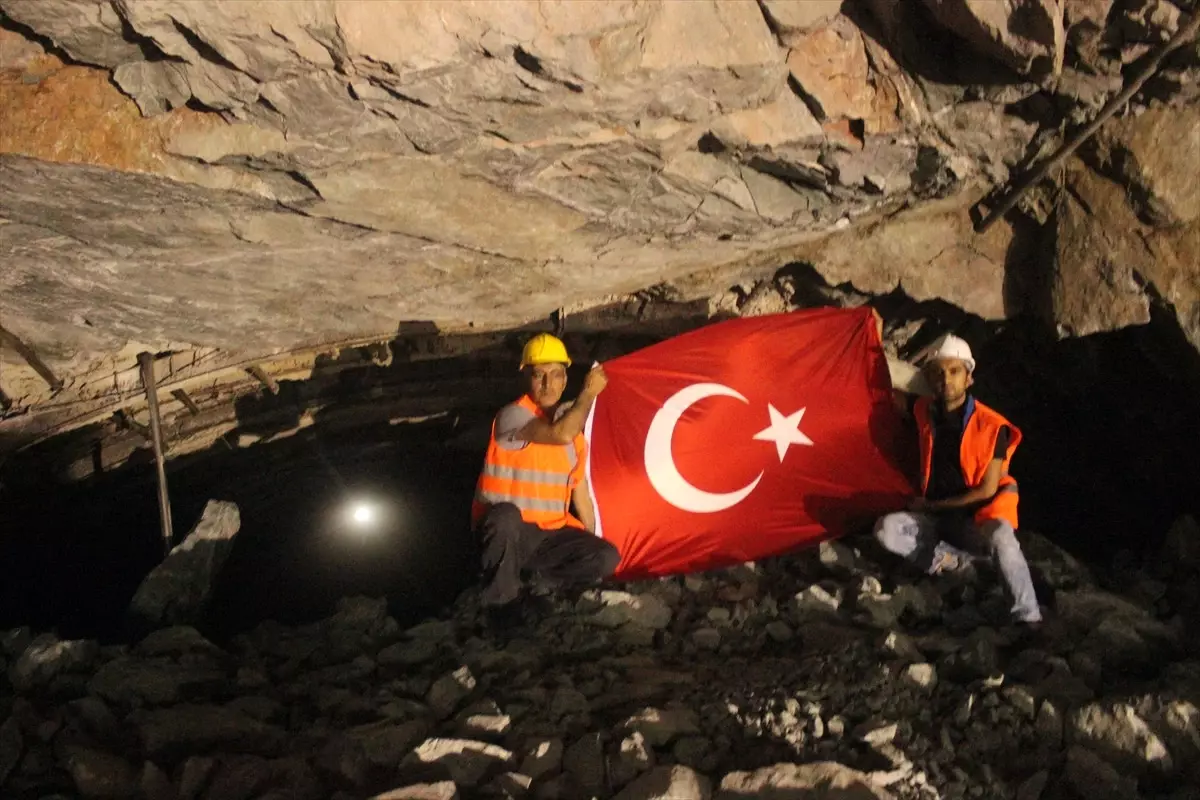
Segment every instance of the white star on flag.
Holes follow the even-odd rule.
[[[807,408],[803,408],[786,417],[772,405],[768,403],[768,408],[771,424],[765,429],[754,435],[755,440],[771,441],[775,443],[778,456],[781,464],[788,449],[792,444],[812,446],[814,442],[800,431],[799,426]]]

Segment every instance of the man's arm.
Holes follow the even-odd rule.
[[[548,420],[538,417],[531,420],[514,436],[523,441],[537,444],[566,445],[571,443],[583,430],[588,416],[596,398],[608,382],[602,366],[597,365],[590,370],[584,381],[584,385],[577,400],[561,417],[554,421]]]
[[[923,498],[916,498],[910,506],[911,510],[918,511],[932,511],[947,510],[971,506],[985,502],[993,498],[999,489],[999,483],[1004,474],[1003,459],[997,458],[991,461],[980,484],[959,495],[941,500],[935,501],[927,501]]]
[[[588,532],[595,533],[595,513],[588,480],[585,475],[574,489],[572,495],[573,502],[577,516]]]

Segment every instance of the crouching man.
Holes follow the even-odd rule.
[[[560,407],[570,361],[564,344],[554,336],[540,333],[525,345],[520,366],[527,393],[500,411],[493,422],[492,433],[472,509],[472,524],[482,537],[484,582],[481,602],[494,610],[516,601],[526,578],[551,587],[592,582],[611,575],[620,561],[615,546],[595,535],[594,509],[586,473],[587,445],[582,431],[594,401],[607,384],[603,368],[597,365],[589,372],[577,400],[569,407]]]
[[[1008,474],[1010,460],[1021,440],[1021,432],[1001,415],[974,398],[968,390],[973,383],[975,364],[969,345],[962,339],[948,334],[935,343],[922,369],[935,397],[914,399],[901,395],[905,412],[915,417],[919,440],[921,471],[921,495],[912,500],[907,511],[889,514],[878,521],[874,535],[885,548],[905,558],[932,575],[967,568],[973,556],[948,542],[974,543],[972,550],[986,550],[997,563],[1013,601],[1011,612],[1015,622],[1035,624],[1042,619],[1029,568],[1016,537],[1018,497],[1016,481]]]

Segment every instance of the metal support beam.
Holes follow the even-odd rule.
[[[184,389],[176,389],[172,391],[172,396],[186,407],[191,415],[196,416],[200,414],[200,409]]]
[[[560,338],[565,334],[566,328],[566,315],[565,308],[561,307],[551,314],[554,327],[555,336]]]
[[[14,334],[0,326],[0,344],[7,345],[17,352],[20,357],[28,363],[30,367],[42,377],[54,392],[58,392],[63,388],[63,384],[33,350]]]
[[[165,467],[165,461],[161,423],[154,370],[154,355],[144,351],[138,354],[138,360],[141,370],[141,377],[149,408],[151,433],[156,465],[158,493],[162,534],[164,542],[164,557],[170,552],[173,539],[171,512]]]
[[[247,371],[261,383],[273,394],[279,395],[279,385],[260,365],[256,364],[247,368]]]
[[[1027,191],[1042,180],[1058,164],[1094,135],[1104,123],[1129,101],[1156,72],[1166,56],[1195,37],[1200,30],[1200,7],[1187,22],[1181,24],[1174,36],[1147,60],[1124,88],[1105,105],[1091,122],[1072,136],[1049,158],[1027,174],[1013,186],[1006,197],[975,225],[975,233],[983,233],[1015,206]]]

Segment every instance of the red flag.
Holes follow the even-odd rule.
[[[901,420],[892,408],[887,364],[870,309],[825,309],[720,322],[605,363],[609,384],[594,406],[586,431],[592,448],[588,468],[600,534],[615,545],[623,556],[617,576],[631,578],[702,570],[777,554],[844,533],[846,528],[902,506],[913,490],[901,467],[905,438]]]

